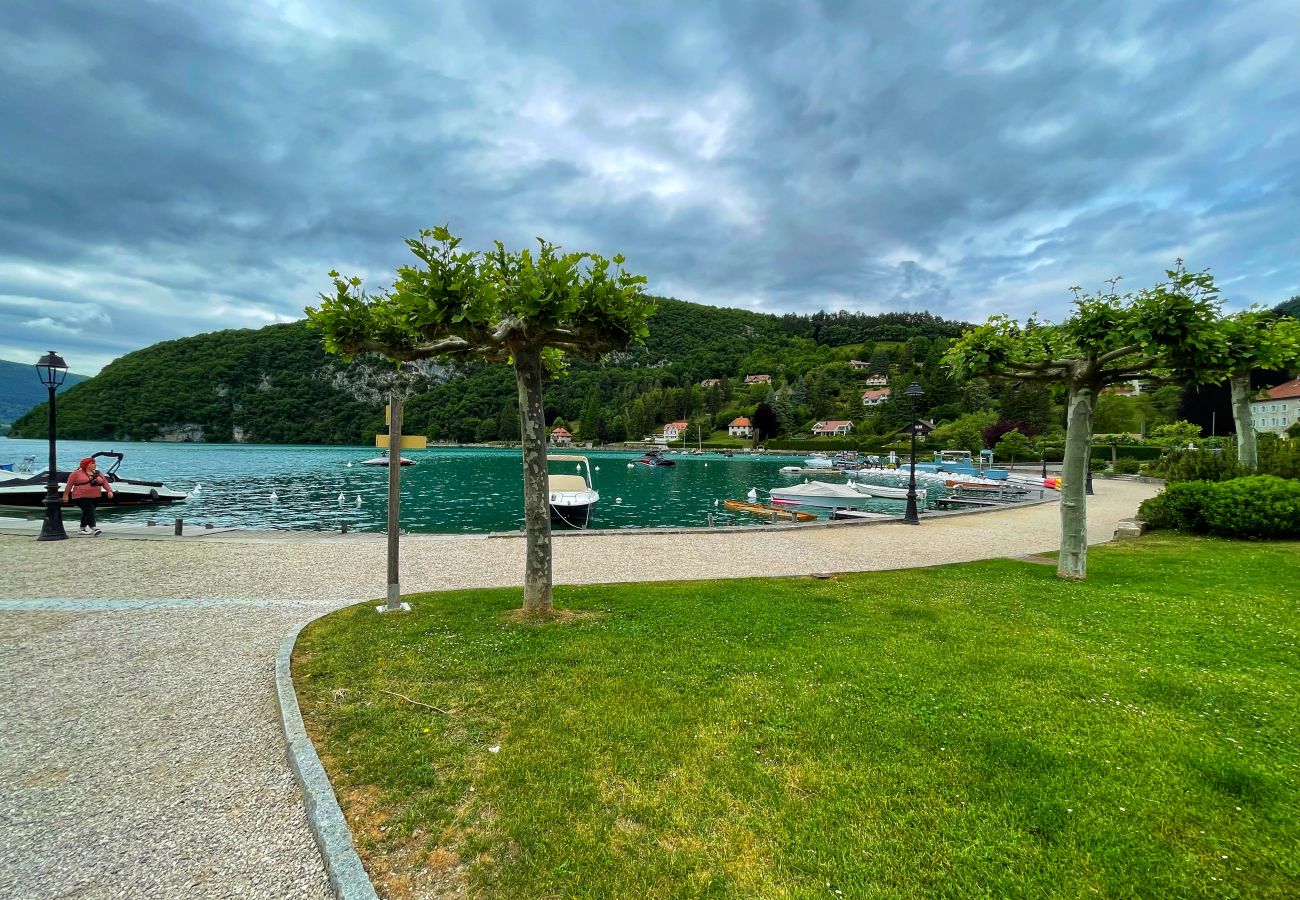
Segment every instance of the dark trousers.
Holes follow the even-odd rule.
[[[81,514],[80,527],[84,527],[94,528],[96,524],[95,510],[98,501],[93,498],[83,498],[72,501],[81,509]]]

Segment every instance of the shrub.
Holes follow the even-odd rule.
[[[1217,489],[1216,483],[1208,481],[1184,481],[1170,484],[1159,494],[1143,502],[1139,508],[1139,516],[1153,529],[1168,529],[1204,533],[1209,530],[1204,511]]]
[[[1138,474],[1142,467],[1142,462],[1136,458],[1130,457],[1120,457],[1114,462],[1113,471],[1118,474]]]
[[[1211,532],[1218,535],[1232,537],[1275,538],[1300,537],[1300,481],[1285,479],[1270,475],[1255,475],[1215,484],[1213,493],[1203,510],[1205,520]]]
[[[1240,477],[1245,474],[1234,457],[1225,452],[1209,452],[1198,450],[1181,450],[1171,452],[1160,462],[1159,471],[1168,482],[1193,481],[1224,481]]]
[[[1295,440],[1283,441],[1261,441],[1258,450],[1258,474],[1268,474],[1283,478],[1300,479],[1300,441]]]

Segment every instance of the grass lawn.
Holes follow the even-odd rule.
[[[1177,897],[1300,897],[1300,545],[1151,536],[1090,552],[1087,583],[1059,582],[1051,566],[1007,560],[916,570],[809,579],[746,580],[559,588],[557,603],[592,615],[539,626],[511,621],[518,589],[415,595],[410,615],[377,616],[369,603],[339,611],[304,631],[293,666],[304,715],[380,892],[388,897],[431,896],[458,884],[480,897]]]

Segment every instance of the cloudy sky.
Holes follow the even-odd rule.
[[[134,0],[5,0],[0,34],[0,358],[26,361],[53,347],[85,374],[130,350],[179,335],[298,319],[336,267],[379,284],[404,258],[403,237],[446,222],[472,246],[523,245],[540,235],[572,248],[624,254],[657,293],[706,303],[776,311],[921,309],[974,321],[995,312],[1063,314],[1071,286],[1122,274],[1131,288],[1153,283],[1176,256],[1214,270],[1232,305],[1277,303],[1300,289],[1300,2],[1268,2],[895,2],[446,2],[442,0],[141,2]]]

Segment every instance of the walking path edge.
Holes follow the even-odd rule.
[[[330,886],[339,900],[378,900],[376,892],[363,866],[335,793],[305,728],[291,677],[291,658],[298,636],[304,627],[332,611],[323,612],[295,628],[283,641],[277,653],[275,670],[278,705],[290,766],[302,791],[307,819],[325,866]]]

